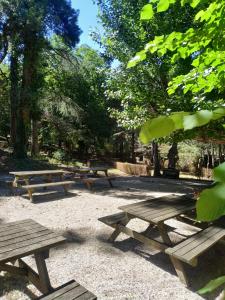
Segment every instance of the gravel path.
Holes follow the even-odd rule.
[[[98,300],[151,300],[155,299],[160,300],[191,300],[203,299],[194,290],[201,288],[202,280],[205,284],[209,278],[217,272],[219,268],[213,260],[214,269],[206,267],[210,265],[210,254],[206,257],[207,263],[200,261],[199,267],[195,269],[189,268],[188,272],[193,284],[193,290],[189,290],[182,285],[177,277],[169,259],[165,254],[157,253],[122,234],[118,237],[118,241],[113,244],[108,243],[107,239],[112,231],[112,229],[98,221],[98,218],[118,211],[117,207],[149,198],[171,193],[191,192],[198,185],[192,182],[163,180],[129,177],[115,181],[115,188],[111,189],[104,185],[97,185],[94,192],[87,191],[82,185],[77,184],[66,199],[64,195],[60,190],[56,194],[40,195],[36,196],[36,203],[32,204],[24,197],[15,197],[7,196],[7,192],[4,188],[0,188],[0,222],[8,222],[27,218],[31,218],[45,226],[63,234],[68,238],[68,243],[51,251],[47,264],[52,284],[56,287],[74,278],[98,296]],[[27,283],[0,272],[0,299],[35,299],[27,288]],[[29,289],[37,296],[37,292],[33,286],[29,285]],[[145,225],[136,221],[135,226],[140,228]],[[27,258],[28,263],[34,265],[33,258]]]

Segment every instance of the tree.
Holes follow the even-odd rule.
[[[140,19],[140,10],[147,0],[132,1],[124,0],[105,1],[107,0],[97,0],[100,11],[100,18],[105,31],[104,36],[101,40],[101,44],[106,50],[107,55],[120,62],[120,66],[112,74],[109,82],[108,91],[108,97],[118,104],[111,111],[112,116],[117,119],[120,132],[122,128],[129,131],[135,131],[139,128],[149,115],[156,116],[167,110],[173,110],[178,108],[179,98],[185,98],[186,106],[192,110],[192,106],[189,95],[177,95],[177,99],[171,98],[167,93],[167,84],[172,74],[180,74],[180,69],[171,68],[170,59],[170,53],[159,59],[159,54],[151,55],[143,64],[139,64],[137,68],[126,70],[127,61],[134,51],[139,51],[154,34],[161,34],[166,31],[168,32],[171,26],[176,30],[185,30],[192,24],[193,18],[193,12],[188,6],[181,9],[178,5],[175,10],[172,10],[162,16],[158,15],[147,24],[141,24]],[[154,160],[155,174],[159,175],[159,159]],[[158,146],[153,143],[155,157],[159,156],[157,152]],[[185,60],[182,67],[187,68],[188,64]]]
[[[77,19],[78,15],[77,11],[71,8],[70,3],[66,0],[61,1],[53,0],[46,1],[42,0],[35,1],[21,0],[17,1],[3,0],[0,7],[1,27],[0,26],[1,56],[3,60],[8,52],[10,56],[11,102],[12,136],[15,157],[20,158],[26,157],[28,137],[28,133],[32,111],[32,107],[35,106],[38,97],[39,83],[38,79],[39,75],[38,70],[40,62],[40,56],[43,49],[52,49],[48,40],[52,33],[62,37],[64,43],[73,48],[79,40],[80,29],[77,25]],[[21,65],[18,64],[21,60]],[[10,48],[7,46],[11,44]]]
[[[42,116],[42,130],[41,128],[42,143],[49,144],[55,144],[65,149],[67,156],[77,155],[82,159],[86,159],[91,150],[98,153],[103,148],[106,141],[111,135],[113,123],[109,116],[107,109],[107,103],[105,93],[105,83],[108,72],[108,65],[98,52],[83,44],[74,51],[68,49],[64,49],[63,56],[60,56],[56,53],[47,53],[46,66],[42,73],[46,74],[42,91],[42,99],[40,102],[40,109]],[[61,48],[61,41],[55,37],[52,42],[55,48]]]

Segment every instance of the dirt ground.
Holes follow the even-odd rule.
[[[196,291],[213,278],[224,273],[225,269],[224,259],[221,255],[222,250],[218,247],[208,252],[200,258],[198,268],[186,267],[191,283],[190,290],[184,287],[176,275],[169,258],[166,254],[159,253],[122,234],[113,244],[106,240],[112,232],[111,228],[98,221],[99,217],[118,212],[119,206],[173,193],[179,194],[192,192],[202,186],[202,182],[190,180],[172,180],[138,177],[120,177],[114,181],[115,188],[109,188],[105,182],[96,184],[93,191],[89,191],[80,183],[75,183],[66,198],[60,187],[57,191],[48,191],[34,196],[35,203],[31,203],[26,195],[12,196],[4,184],[7,176],[3,174],[0,178],[0,223],[30,218],[53,230],[62,234],[67,238],[67,243],[52,250],[47,264],[52,285],[56,287],[72,279],[76,280],[98,296],[98,300],[165,300],[191,300],[203,299]],[[0,276],[0,299],[35,299],[39,294],[35,288],[21,278],[11,276],[2,272]],[[147,225],[140,221],[132,221],[132,226],[137,230],[143,230]],[[25,260],[35,268],[33,257],[29,257]],[[205,297],[207,299],[214,299],[219,292],[215,294]]]

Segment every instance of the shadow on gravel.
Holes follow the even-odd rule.
[[[200,190],[207,186],[211,183],[210,181],[192,180],[177,180],[161,178],[129,177],[120,177],[113,182],[114,188],[112,189],[103,187],[99,184],[95,186],[93,190],[96,194],[109,196],[116,197],[128,200],[135,200],[140,201],[144,200],[151,199],[151,193],[157,192],[162,193],[182,193],[180,194],[189,193],[193,193],[193,191]]]
[[[29,284],[28,279],[27,281],[24,277],[8,274],[10,273],[4,273],[0,274],[0,300],[4,295],[6,298],[7,299],[19,299],[17,293],[19,292],[24,294],[30,298],[28,299],[37,299],[37,295],[36,295],[26,286]],[[8,292],[12,292],[11,296],[7,296]]]
[[[185,263],[184,266],[190,285],[189,289],[193,292],[197,293],[198,290],[204,286],[211,280],[221,276],[225,274],[225,263],[224,250],[223,245],[218,245],[211,249],[199,257],[199,261],[197,267],[192,267]],[[141,257],[146,260],[146,263],[150,263],[171,274],[172,275],[178,277],[168,255],[166,254],[150,248],[135,240],[131,238],[126,239],[121,241],[116,241],[112,243],[107,240],[109,236],[101,234],[96,237],[101,241],[108,245],[108,247],[105,244],[105,249],[111,247],[126,252],[130,251]],[[213,300],[222,292],[223,288],[220,288],[212,293],[204,295],[201,295],[202,299]],[[106,250],[111,255],[118,255],[118,251],[110,251]]]
[[[69,192],[66,194],[63,192],[56,191],[52,192],[52,191],[50,192],[41,194],[35,195],[37,194],[33,194],[33,204],[39,204],[47,202],[57,201],[67,199],[73,198],[74,197],[78,195],[75,193]],[[22,197],[30,201],[29,196],[27,195],[20,195],[20,197]]]

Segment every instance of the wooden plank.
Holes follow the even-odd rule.
[[[165,200],[169,203],[172,202],[177,199],[178,200],[182,201],[182,199],[189,199],[187,200],[194,199],[189,195],[179,195],[171,194],[169,195],[160,197],[147,200],[136,203],[126,205],[118,207],[120,208],[118,209],[125,210],[128,208],[132,208],[130,207],[136,208],[136,207],[141,205],[150,204],[156,201],[159,202],[161,200]]]
[[[74,299],[78,300],[96,300],[97,298],[95,295],[88,291],[86,292],[77,298]]]
[[[36,244],[40,242],[54,238],[60,236],[56,233],[50,233],[42,235],[29,239],[28,239],[22,242],[18,243],[11,244],[7,246],[0,248],[0,258],[2,254],[9,252],[32,245],[32,244]]]
[[[11,228],[11,229],[4,231],[0,233],[0,239],[6,236],[8,236],[9,238],[10,235],[26,231],[27,230],[39,228],[47,228],[39,224],[35,223],[29,223],[31,224],[26,224],[18,226],[12,227]]]
[[[168,254],[173,254],[175,252],[179,251],[183,248],[192,243],[197,239],[197,240],[203,235],[204,237],[204,235],[208,236],[208,233],[206,232],[213,230],[214,233],[218,232],[218,231],[213,225],[213,229],[212,227],[210,227],[204,230],[198,232],[189,238],[172,248],[168,248],[166,252]],[[211,234],[212,233],[209,233],[209,237]]]
[[[19,258],[27,256],[35,252],[48,249],[52,247],[62,243],[66,241],[66,239],[60,236],[57,236],[57,237],[39,242],[39,243],[34,244],[24,247],[16,249],[12,251],[7,252],[0,255],[0,262],[2,263]]]
[[[171,256],[170,258],[172,262],[176,272],[181,282],[186,286],[190,285],[189,284],[184,268],[182,262],[181,262],[175,258]]]
[[[211,247],[222,238],[225,236],[225,229],[223,229],[216,227],[210,227],[196,234],[192,237],[182,242],[176,246],[172,248],[167,248],[166,253],[183,261],[193,266],[197,264],[197,260],[198,256],[207,250]]]
[[[112,226],[110,225],[115,224],[119,222],[123,219],[124,219],[126,215],[123,211],[122,213],[118,213],[116,214],[110,215],[103,217],[99,218],[98,220],[106,224],[107,225]]]
[[[30,282],[42,293],[46,293],[45,289],[43,289],[43,287],[40,281],[39,275],[28,265],[21,259],[19,259],[19,266],[27,271],[27,277]]]
[[[23,236],[19,238],[9,240],[0,246],[0,254],[5,252],[13,250],[18,248],[18,246],[25,246],[26,244],[28,245],[32,243],[37,241],[39,238],[43,238],[46,236],[50,238],[56,236],[57,234],[50,231],[46,229],[32,234]]]
[[[35,184],[22,186],[22,188],[27,189],[27,190],[32,189],[46,187],[51,187],[58,186],[69,185],[74,183],[74,181],[60,181],[56,182],[47,183]]]
[[[87,290],[82,286],[80,285],[75,288],[65,293],[57,298],[57,300],[68,300],[79,299],[79,296],[83,295]]]
[[[26,269],[21,268],[6,264],[0,264],[0,271],[5,271],[15,275],[26,276],[27,276],[27,272]]]
[[[162,251],[163,251],[168,247],[164,244],[149,238],[137,232],[132,230],[127,227],[124,226],[120,224],[116,225],[116,227],[122,232],[135,239],[151,247],[153,247]]]
[[[144,217],[152,218],[161,216],[171,212],[178,211],[185,209],[187,207],[189,208],[190,206],[193,207],[195,206],[195,203],[194,203],[186,202],[188,203],[184,203],[181,205],[165,205],[161,206],[160,203],[155,207],[152,205],[142,207],[138,209],[139,208],[133,209],[134,208],[128,209],[127,208],[126,212],[131,212],[132,214],[135,213]]]
[[[190,261],[194,259],[194,258],[198,256],[210,248],[214,245],[222,238],[225,236],[225,231],[221,232],[219,232],[209,238],[194,248],[183,256],[186,261]]]
[[[77,282],[73,281],[72,283],[66,284],[62,287],[57,288],[56,291],[55,291],[48,295],[47,295],[40,298],[44,300],[49,300],[58,299],[58,297],[62,295],[71,290],[72,290],[78,286],[80,285]]]
[[[40,284],[43,292],[46,293],[50,292],[52,289],[49,277],[47,268],[44,257],[44,253],[39,252],[34,254],[37,268],[38,270]]]
[[[58,174],[60,175],[61,174],[68,173],[67,171],[61,170],[42,170],[38,171],[23,171],[13,172],[9,172],[9,174],[16,176],[36,176],[41,175],[56,174],[54,175]]]
[[[18,225],[30,223],[35,222],[31,219],[27,219],[19,221],[18,221],[6,223],[0,225],[0,233],[10,227],[15,227],[13,226]]]

